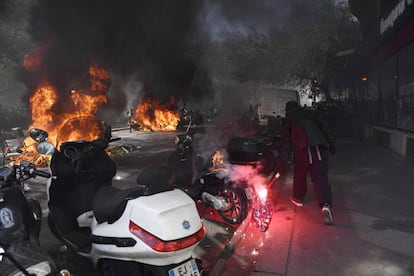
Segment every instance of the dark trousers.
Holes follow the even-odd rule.
[[[310,155],[308,149],[308,148],[294,151],[294,169],[293,192],[293,197],[303,200],[307,191],[307,173],[309,172],[313,183],[314,191],[318,204],[321,208],[325,202],[332,206],[332,196],[331,187],[328,178],[328,160],[330,155],[328,149],[323,146],[319,146],[319,155],[316,147],[310,147]]]

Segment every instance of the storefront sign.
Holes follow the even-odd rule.
[[[402,86],[401,89],[399,97],[400,101],[403,106],[408,107],[412,109],[414,108],[414,81],[413,83],[407,84]]]
[[[406,10],[408,6],[412,5],[414,0],[400,0],[398,3],[386,17],[382,18],[381,17],[380,28],[380,34],[382,34],[389,29],[393,27],[395,22]]]

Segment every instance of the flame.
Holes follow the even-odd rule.
[[[134,115],[131,121],[135,124],[139,125],[140,130],[149,131],[172,131],[176,130],[180,117],[174,102],[174,98],[171,98],[170,102],[163,104],[158,101],[154,101],[149,99],[142,103],[137,105]]]
[[[100,106],[108,102],[106,92],[109,86],[109,73],[103,69],[96,66],[89,67],[90,83],[90,91],[87,93],[73,89],[70,93],[73,106],[70,110],[63,112],[56,111],[54,108],[59,101],[58,93],[54,87],[46,82],[40,85],[29,99],[31,110],[32,123],[29,128],[38,128],[47,131],[49,135],[47,140],[58,148],[61,143],[72,140],[92,140],[103,136],[103,127],[102,123],[94,117]],[[21,160],[32,160],[38,166],[46,164],[50,157],[45,156],[41,156],[37,153],[35,141],[28,136],[23,143],[22,149],[23,153],[19,156],[11,160],[18,163]]]
[[[262,201],[266,201],[268,192],[269,191],[265,188],[267,187],[262,187],[264,186],[260,187],[260,189],[258,189],[257,193],[259,197],[260,200]]]
[[[105,95],[101,95],[93,96],[85,94],[82,94],[75,90],[71,90],[71,97],[73,102],[77,108],[78,115],[91,115],[96,113],[100,105],[100,104],[107,103],[107,99]]]
[[[213,156],[212,159],[212,168],[209,170],[214,171],[223,170],[225,168],[224,163],[224,157],[222,153],[221,153],[218,149]]]
[[[23,61],[23,65],[26,70],[31,71],[37,70],[41,65],[42,63],[43,57],[45,54],[49,46],[45,45],[41,45],[35,49],[30,53],[25,55]]]

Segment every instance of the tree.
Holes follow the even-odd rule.
[[[3,104],[8,104],[17,103],[18,101],[17,97],[18,93],[22,94],[22,85],[18,80],[16,71],[20,68],[25,54],[28,53],[31,47],[31,41],[26,31],[27,25],[27,21],[26,21],[31,3],[30,1],[20,0],[3,0],[0,4],[0,80],[0,98]]]
[[[350,13],[347,6],[337,4],[333,1],[327,0],[313,1],[291,0],[291,14],[282,28],[274,29],[267,33],[259,33],[253,29],[249,30],[247,35],[238,34],[225,42],[228,50],[227,58],[228,66],[234,77],[241,81],[263,81],[273,83],[289,83],[302,84],[307,83],[316,78],[320,84],[321,93],[325,93],[330,99],[330,89],[343,89],[352,83],[348,81],[352,74],[352,66],[350,58],[338,58],[337,53],[354,47],[360,41],[359,27],[358,23]]]

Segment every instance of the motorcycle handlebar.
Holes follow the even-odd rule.
[[[23,160],[22,159],[19,166],[22,173],[32,177],[37,175],[42,177],[49,178],[51,175],[47,172],[42,171],[37,169],[36,168],[33,163]]]
[[[50,178],[51,177],[50,173],[38,170],[35,169],[34,172],[35,175],[47,178]]]

